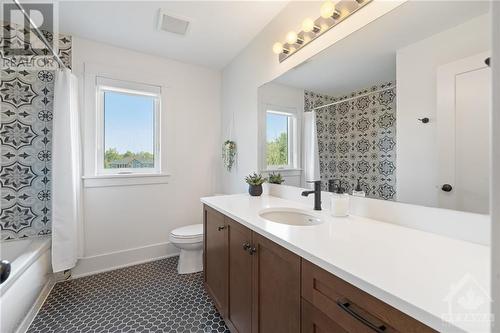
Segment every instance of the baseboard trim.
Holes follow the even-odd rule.
[[[71,279],[75,279],[104,272],[148,262],[178,255],[179,251],[174,245],[169,242],[165,242],[146,246],[108,253],[89,257],[81,258],[78,262],[76,267],[71,270],[72,272]]]
[[[29,328],[45,301],[49,295],[55,284],[54,278],[50,277],[49,279],[42,289],[38,297],[35,302],[26,315],[16,330],[16,333],[26,333]]]

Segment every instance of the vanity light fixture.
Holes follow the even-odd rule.
[[[327,0],[321,5],[320,12],[320,16],[315,21],[311,18],[306,18],[302,23],[302,31],[298,32],[292,31],[288,32],[285,38],[286,43],[276,42],[272,48],[273,52],[278,55],[279,62],[283,61],[306,45],[349,17],[374,0],[358,0],[342,1],[335,3],[331,0]]]
[[[276,54],[287,54],[289,53],[289,49],[284,47],[282,43],[278,42],[276,42],[273,46],[273,52]]]
[[[291,31],[286,35],[286,39],[287,43],[292,45],[296,43],[298,44],[302,44],[304,41],[302,38],[298,36],[296,32],[292,31]]]
[[[340,18],[341,14],[339,10],[338,10],[333,2],[329,0],[326,0],[322,5],[320,9],[321,17],[322,17],[326,19],[331,17],[336,20],[336,19]]]
[[[306,33],[312,32],[314,33],[318,33],[321,29],[320,27],[315,24],[314,20],[310,18],[307,18],[303,21],[302,26],[302,30]]]

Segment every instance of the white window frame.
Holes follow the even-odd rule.
[[[298,125],[297,112],[295,108],[277,107],[278,106],[267,105],[265,111],[264,124],[264,155],[263,162],[266,171],[273,171],[292,170],[297,169],[298,165]],[[271,166],[267,164],[267,116],[269,113],[274,114],[288,116],[288,165]]]
[[[96,163],[95,168],[96,172],[96,176],[111,175],[153,175],[160,174],[162,169],[161,164],[162,159],[161,152],[161,108],[162,92],[160,86],[153,85],[107,78],[102,76],[96,76],[96,134],[96,154],[95,159]],[[150,96],[155,98],[153,119],[154,123],[153,134],[153,138],[154,168],[104,168],[105,140],[105,126],[104,119],[105,115],[104,104],[104,95],[105,91],[112,91],[126,94],[144,96]]]

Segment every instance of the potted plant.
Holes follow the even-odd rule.
[[[223,153],[222,151],[223,162],[226,169],[230,172],[233,166],[235,161],[236,151],[236,144],[234,141],[230,140],[226,140],[223,145]]]
[[[284,181],[280,173],[272,173],[268,175],[270,176],[269,177],[268,182],[272,184],[282,184]]]
[[[262,185],[267,179],[260,174],[258,174],[254,172],[254,173],[249,175],[245,177],[245,181],[249,184],[249,194],[252,196],[259,196],[263,193]]]

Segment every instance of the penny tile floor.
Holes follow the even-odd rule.
[[[176,269],[178,257],[174,257],[62,282],[56,284],[31,325],[27,333],[78,333],[153,332],[157,333],[166,332],[229,332],[223,321],[203,287],[203,273],[178,275]]]

